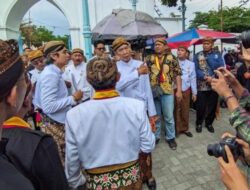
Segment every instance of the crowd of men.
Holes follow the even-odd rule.
[[[104,41],[98,41],[94,43],[94,56],[87,62],[82,49],[76,48],[69,52],[62,41],[50,41],[41,49],[29,51],[20,58],[16,41],[0,41],[0,91],[2,138],[0,145],[0,167],[6,164],[5,168],[10,180],[14,178],[15,184],[5,183],[15,189],[19,188],[41,190],[58,189],[76,189],[99,190],[104,189],[137,190],[142,189],[142,183],[146,183],[150,190],[156,190],[156,181],[152,172],[152,160],[151,153],[162,138],[161,130],[164,125],[164,138],[170,149],[177,150],[176,138],[181,134],[185,134],[188,138],[194,136],[189,130],[189,114],[190,102],[196,102],[196,132],[201,133],[204,127],[211,133],[215,132],[213,125],[219,96],[223,96],[229,108],[233,113],[232,125],[239,131],[245,141],[249,141],[249,136],[244,122],[239,123],[237,118],[245,116],[237,100],[225,81],[230,80],[239,96],[249,97],[248,95],[230,72],[226,70],[221,53],[213,49],[214,39],[210,37],[203,38],[203,50],[196,54],[193,61],[189,60],[189,49],[183,45],[178,48],[176,58],[168,49],[166,40],[160,37],[154,40],[154,54],[144,57],[144,61],[133,59],[130,43],[120,36],[113,41],[111,48],[114,53],[113,57],[107,54]],[[27,116],[32,118],[36,130],[32,129],[30,124],[25,121]],[[225,171],[226,162],[220,159],[221,168]],[[6,180],[1,171],[0,180]],[[226,147],[227,156],[230,156],[230,150]],[[4,156],[8,157],[9,164],[4,160]],[[228,188],[227,180],[231,183],[227,177],[224,181]],[[240,141],[247,150],[247,145]],[[239,178],[244,182],[244,176]]]

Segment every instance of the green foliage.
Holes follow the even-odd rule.
[[[223,31],[226,32],[232,32],[239,33],[250,28],[250,9],[238,7],[235,7],[231,8],[225,7],[222,12],[223,18]],[[197,12],[195,13],[195,17],[192,21],[189,28],[195,27],[196,28],[200,25],[204,24],[208,25],[209,28],[216,30],[221,30],[221,11],[216,11],[212,10],[207,13]]]
[[[29,46],[33,45],[37,47],[41,46],[44,42],[47,42],[53,40],[59,40],[64,41],[65,44],[68,45],[68,36],[55,36],[52,31],[48,30],[46,27],[42,26],[37,27],[37,26],[34,25],[24,26],[21,25],[20,30],[21,30],[21,34],[24,39],[23,42]]]

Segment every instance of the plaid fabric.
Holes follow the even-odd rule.
[[[136,163],[126,168],[116,170],[99,174],[91,174],[87,172],[87,190],[141,190],[142,188],[142,183],[140,179],[140,171],[139,164],[137,161]],[[101,168],[105,171],[106,170],[106,166]],[[110,167],[109,165],[108,168]]]
[[[49,120],[48,117],[43,115],[42,120],[42,124],[40,125],[41,131],[52,136],[54,139],[58,147],[59,155],[63,165],[64,167],[65,157],[65,132],[64,125],[53,122],[52,121],[49,117]]]
[[[250,101],[250,93],[247,91],[249,90],[245,90],[239,100],[240,106],[233,111],[230,116],[229,120],[231,125],[235,128],[237,132],[237,136],[245,141],[249,143],[250,141]]]

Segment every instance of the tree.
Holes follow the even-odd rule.
[[[47,42],[53,40],[59,40],[64,41],[65,44],[68,45],[68,36],[55,36],[52,31],[48,30],[46,27],[42,26],[41,26],[38,27],[34,25],[30,25],[26,26],[23,24],[21,24],[20,31],[21,29],[21,34],[24,39],[23,42],[29,46],[33,45],[37,47],[41,46],[45,42]]]
[[[239,33],[250,28],[250,22],[249,24],[250,16],[250,9],[245,8],[241,7],[235,7],[231,8],[225,7],[227,8],[224,8],[222,13],[223,17],[223,31],[226,32],[232,32]],[[200,25],[204,24],[208,25],[209,28],[216,30],[220,30],[221,28],[221,19],[220,21],[221,16],[221,12],[212,10],[207,13],[197,12],[196,11],[194,20],[191,21],[190,28],[194,27],[198,27]]]

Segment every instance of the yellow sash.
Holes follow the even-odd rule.
[[[19,117],[13,116],[15,117],[12,117],[3,123],[3,126],[15,126],[27,128],[30,128],[30,125],[22,119]]]
[[[165,81],[166,77],[166,74],[162,72],[164,71],[161,71],[160,63],[159,60],[158,56],[156,56],[155,61],[156,65],[159,71],[160,69],[161,73],[159,74],[161,74],[164,81]],[[161,64],[165,64],[163,62],[164,56],[161,58]]]
[[[119,94],[116,90],[112,89],[108,89],[106,90],[96,90],[96,91],[93,98],[96,99],[102,99],[111,98],[119,96]]]

